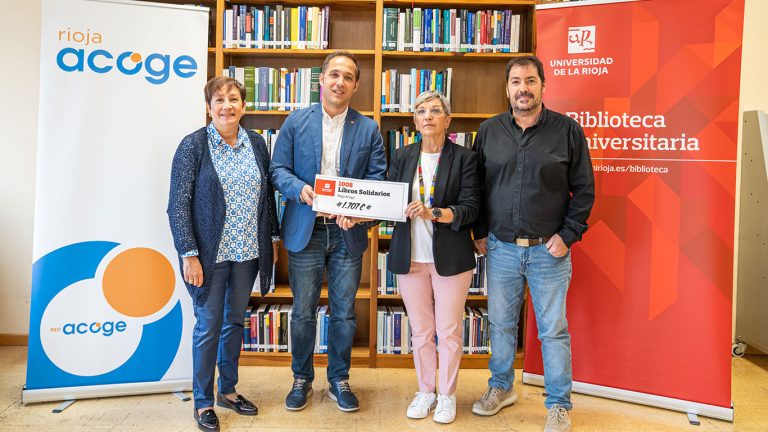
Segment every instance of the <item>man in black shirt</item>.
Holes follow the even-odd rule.
[[[480,159],[480,175],[484,189],[484,199],[481,215],[474,229],[476,249],[488,256],[488,300],[492,353],[489,363],[491,374],[488,391],[473,404],[473,413],[491,416],[518,399],[513,387],[519,315],[527,281],[535,310],[542,350],[547,397],[545,404],[549,411],[545,431],[570,431],[569,411],[572,407],[570,397],[572,381],[570,339],[566,317],[566,295],[571,277],[570,248],[584,233],[594,200],[594,181],[588,148],[582,128],[573,119],[545,108],[541,100],[545,90],[543,66],[538,58],[531,56],[512,59],[506,66],[506,91],[512,109],[483,122],[478,131],[474,148]]]

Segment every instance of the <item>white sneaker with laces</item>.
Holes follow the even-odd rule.
[[[549,409],[544,432],[571,432],[571,423],[568,411],[565,408],[558,404],[554,404]]]
[[[447,395],[439,394],[437,398],[437,405],[434,412],[433,419],[435,422],[447,424],[454,421],[456,416],[456,399],[455,395]]]
[[[435,393],[429,393],[415,392],[416,396],[408,407],[407,412],[407,417],[415,419],[422,419],[428,416],[431,409],[435,406],[437,398]]]

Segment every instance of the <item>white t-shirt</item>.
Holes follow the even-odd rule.
[[[411,243],[412,261],[422,263],[434,263],[433,250],[433,221],[419,217],[411,220]],[[436,167],[441,153],[426,153],[422,152],[421,157],[422,169],[424,184],[425,203],[429,207],[430,196],[430,192]],[[413,200],[420,199],[418,172],[417,166],[413,181],[412,194]]]

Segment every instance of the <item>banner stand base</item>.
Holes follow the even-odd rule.
[[[192,386],[191,378],[182,380],[171,380],[150,382],[110,384],[87,386],[36,389],[32,390],[24,388],[22,392],[22,404],[26,405],[32,403],[75,400],[79,399],[148,394],[181,392],[191,390]]]
[[[57,414],[62,412],[65,410],[74,403],[77,401],[73,399],[70,400],[67,400],[63,402],[58,406],[56,408],[52,410],[52,414],[53,413]]]
[[[176,392],[171,393],[179,399],[184,402],[190,401],[192,399],[184,393],[180,391],[176,391]]]
[[[688,412],[690,413],[687,413],[687,416],[690,424],[694,426],[699,426],[700,424],[700,422],[697,414],[692,413]]]
[[[601,397],[662,408],[681,412],[691,415],[703,416],[733,422],[733,406],[728,408],[649,394],[574,381],[573,386],[573,391],[578,393]],[[544,386],[544,377],[541,375],[523,372],[522,383],[531,385]]]

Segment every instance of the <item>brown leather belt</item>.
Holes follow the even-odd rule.
[[[529,247],[538,245],[542,244],[546,244],[546,242],[551,238],[549,236],[545,237],[515,237],[515,245],[522,247]]]

